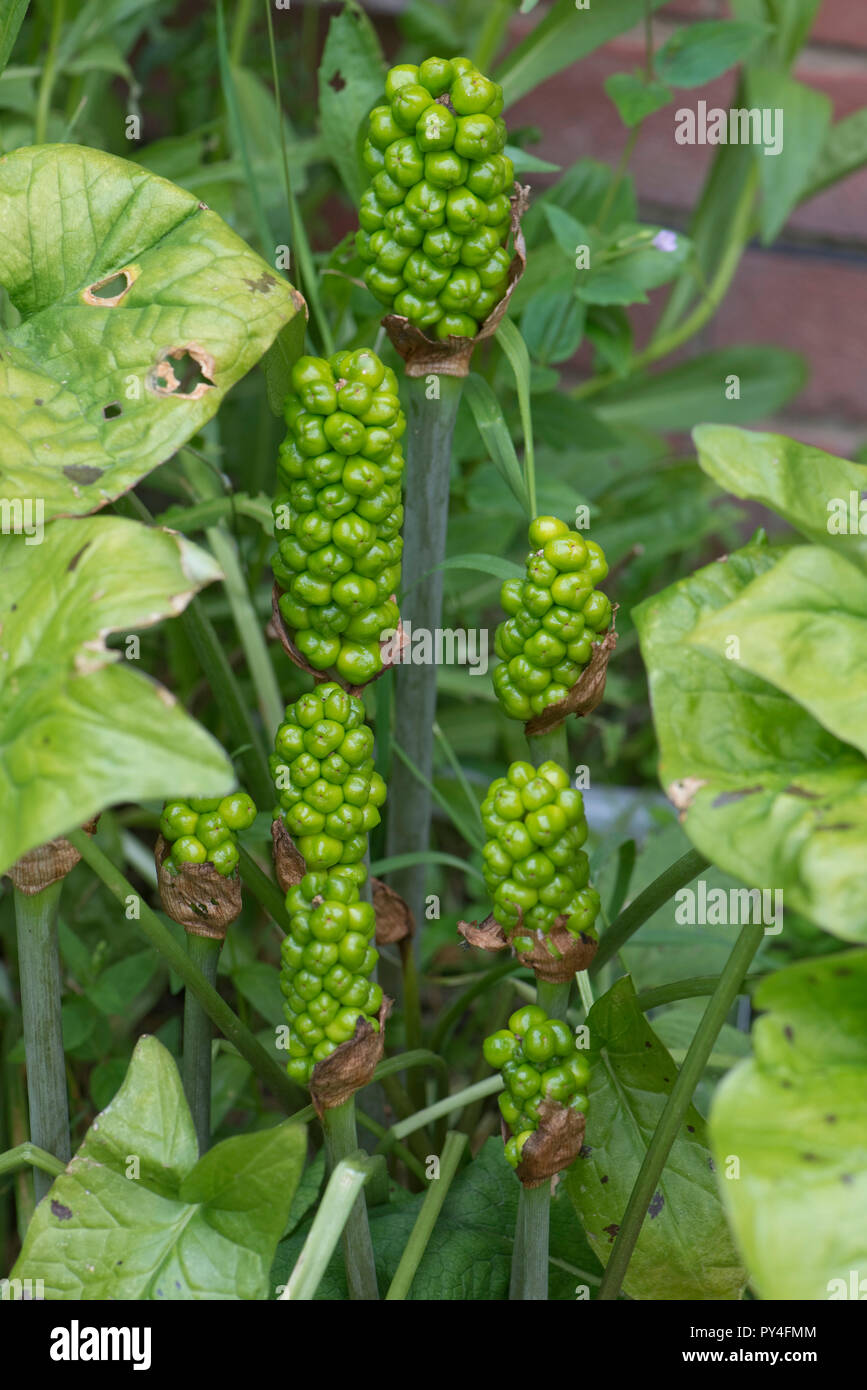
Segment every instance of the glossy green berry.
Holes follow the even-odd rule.
[[[510,1131],[505,1146],[505,1156],[512,1167],[517,1167],[524,1145],[540,1123],[540,1107],[547,1101],[561,1104],[586,1114],[588,1107],[586,1090],[590,1077],[590,1066],[585,1054],[578,1049],[570,1027],[558,1019],[548,1018],[543,1007],[528,1004],[510,1015],[507,1027],[484,1040],[483,1052],[488,1064],[501,1072],[506,1089],[498,1096],[498,1109]]]
[[[280,547],[272,563],[279,588],[279,609],[300,653],[316,671],[332,670],[354,684],[363,684],[382,671],[381,634],[396,627],[396,614],[382,613],[383,602],[400,588],[400,565],[388,548],[401,523],[400,490],[404,462],[399,441],[405,428],[395,377],[372,351],[363,349],[338,353],[329,360],[304,355],[291,368],[291,390],[283,410],[290,431],[281,448],[281,460],[289,460],[288,487],[275,504],[275,535]],[[370,233],[370,244],[380,260],[399,268],[415,254],[419,278],[430,264],[423,252],[400,248],[384,229]],[[436,283],[447,280],[449,271],[436,271]],[[397,290],[406,287],[402,278],[394,282]],[[277,467],[284,483],[286,467]]]
[[[234,873],[240,858],[236,842],[236,832],[248,828],[256,818],[256,805],[246,793],[236,792],[224,798],[192,798],[188,801],[177,800],[166,802],[160,820],[160,830],[163,838],[171,843],[170,861],[178,870],[185,864],[211,863],[223,877]]]
[[[602,549],[553,516],[535,517],[529,528],[530,553],[525,564],[526,579],[506,581],[501,589],[501,603],[508,617],[497,626],[494,645],[501,662],[507,663],[506,674],[499,676],[500,667],[494,668],[493,681],[500,705],[510,717],[527,719],[564,700],[593,655],[593,641],[610,627],[612,615],[610,600],[593,585],[608,572]]]
[[[385,82],[385,101],[371,112],[361,159],[372,180],[360,201],[358,247],[368,288],[385,307],[437,338],[473,337],[505,293],[510,259],[506,245],[510,230],[510,203],[514,174],[511,161],[502,154],[506,133],[502,119],[503,95],[498,85],[479,72],[469,59],[429,57],[419,65],[401,64],[390,69]],[[477,271],[473,276],[449,284],[449,271],[458,266]],[[317,382],[312,395],[326,407],[331,398]]]

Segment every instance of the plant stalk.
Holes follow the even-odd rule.
[[[57,930],[57,913],[62,886],[61,879],[34,895],[26,895],[15,887],[14,894],[23,1025],[25,1044],[30,1140],[37,1148],[47,1151],[65,1164],[71,1157],[68,1102],[61,1011],[62,985]],[[37,1202],[48,1192],[52,1179],[37,1168],[34,1172],[34,1184]]]
[[[548,1295],[549,1224],[550,1182],[546,1181],[536,1188],[521,1187],[519,1198],[509,1297],[511,1301],[547,1301]]]
[[[201,1003],[188,987],[185,993],[183,1028],[183,1086],[192,1116],[197,1138],[200,1157],[210,1148],[211,1117],[212,1023]],[[222,940],[187,932],[187,951],[190,960],[211,987],[215,988]]]
[[[428,399],[428,378],[408,379],[409,402],[406,453],[406,507],[404,527],[402,623],[413,631],[424,629],[433,634],[441,625],[443,574],[437,568],[445,556],[451,462],[451,443],[462,387],[460,378],[439,376],[439,399]],[[433,772],[433,730],[436,709],[437,665],[406,664],[398,665],[395,672],[395,742],[429,783]],[[386,851],[387,857],[428,850],[431,837],[432,795],[401,759],[392,766]],[[419,927],[424,920],[426,873],[420,868],[398,871],[392,884],[407,902]],[[415,939],[419,950],[420,929]]]
[[[467,1143],[467,1135],[452,1132],[447,1135],[441,1156],[438,1176],[430,1181],[414,1226],[386,1296],[386,1302],[406,1299],[454,1177]]]
[[[379,1299],[375,1265],[364,1194],[359,1190],[343,1227],[341,1239],[350,1301],[375,1301]],[[333,1172],[340,1162],[358,1152],[354,1096],[339,1106],[326,1110],[323,1119],[329,1165]]]
[[[614,957],[634,933],[681,888],[690,882],[709,862],[695,849],[689,851],[667,868],[630,903],[605,933],[590,968],[590,974],[595,975],[607,961]]]
[[[363,1187],[373,1173],[375,1163],[361,1151],[357,1151],[336,1165],[332,1173],[301,1253],[292,1272],[289,1282],[279,1298],[290,1301],[308,1301],[313,1299],[341,1233],[358,1200],[363,1197]]]
[[[764,927],[760,924],[748,924],[742,928],[692,1041],[649,1145],[631,1193],[599,1290],[598,1299],[611,1301],[617,1298],[651,1201],[676,1136],[683,1123],[694,1093],[730,1008],[741,989],[750,964],[763,939]]]
[[[208,1016],[223,1035],[247,1061],[257,1076],[280,1100],[288,1112],[296,1102],[297,1090],[277,1062],[270,1056],[193,963],[184,949],[89,836],[79,830],[67,833],[68,839],[117,900],[124,906],[129,898],[138,899],[140,916],[138,922],[140,929],[197,998]]]

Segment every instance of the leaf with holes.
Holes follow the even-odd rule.
[[[791,1300],[864,1299],[867,1282],[867,1144],[863,1100],[867,1083],[867,951],[859,950],[798,963],[760,983],[753,1002],[763,1012],[753,1025],[754,1060],[740,1064],[723,1082],[715,1095],[710,1122],[711,1139],[720,1171],[737,1159],[738,1171],[720,1185],[737,1240],[746,1257],[761,1298]]]
[[[591,1075],[585,1147],[567,1174],[567,1191],[584,1223],[594,1252],[606,1264],[640,1167],[678,1074],[675,1063],[642,1014],[631,979],[626,975],[595,1003],[589,1014]],[[746,1278],[731,1241],[714,1179],[703,1119],[694,1107],[689,1108],[651,1202],[622,1286],[632,1299],[719,1300],[739,1298]]]
[[[0,874],[30,849],[70,830],[113,803],[181,794],[224,795],[236,785],[231,765],[216,741],[187,715],[168,692],[139,673],[103,640],[112,632],[132,633],[182,611],[197,590],[220,576],[211,556],[176,534],[118,518],[91,518],[84,520],[57,520],[50,528],[50,545],[31,545],[38,535],[0,535],[0,806]]]
[[[269,1296],[269,1269],[303,1169],[306,1148],[305,1127],[288,1122],[220,1142],[199,1160],[191,1117],[174,1059],[154,1037],[144,1036],[138,1043],[120,1091],[92,1124],[79,1150],[36,1208],[13,1277],[43,1280],[48,1300],[258,1300]]]
[[[187,192],[132,163],[100,151],[72,145],[50,145],[17,150],[0,158],[0,280],[21,320],[0,336],[0,499],[42,499],[45,517],[90,513],[124,492],[177,450],[215,414],[227,390],[259,360],[277,333],[304,305],[300,295],[261,260],[222,220]]]

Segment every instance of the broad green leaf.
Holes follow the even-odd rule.
[[[800,391],[805,379],[805,364],[799,355],[780,348],[747,346],[734,346],[698,356],[683,364],[609,387],[596,401],[596,412],[610,425],[640,424],[654,430],[688,430],[701,421],[747,421],[770,414]]]
[[[711,654],[724,655],[733,637],[737,640],[737,659],[753,673],[792,697],[829,731],[867,755],[867,724],[863,715],[867,704],[867,575],[841,555],[823,547],[798,546],[786,553],[770,571],[753,581],[733,602],[701,621],[692,633],[691,642]]]
[[[544,215],[559,248],[563,253],[569,265],[577,268],[578,252],[587,246],[591,263],[596,252],[602,249],[604,244],[597,233],[592,232],[588,227],[565,209],[554,203],[546,203],[543,207]]]
[[[614,370],[618,376],[624,376],[628,373],[633,351],[632,325],[629,317],[620,306],[594,306],[585,323],[585,335],[593,345],[604,364]]]
[[[515,173],[542,173],[559,172],[561,166],[540,158],[518,146],[507,145],[502,152],[511,159]]]
[[[525,480],[499,402],[489,384],[479,374],[471,372],[467,378],[464,388],[464,397],[468,404],[483,442],[491,458],[521,507],[529,514],[529,508]]]
[[[823,147],[830,124],[832,104],[828,96],[776,69],[752,68],[747,73],[747,90],[750,107],[773,113],[781,146],[778,152],[770,153],[760,146],[756,151],[762,194],[760,217],[762,242],[767,245],[776,237],[809,184],[811,171]]]
[[[675,1064],[638,1007],[631,978],[625,976],[597,1001],[589,1013],[591,1078],[584,1149],[567,1174],[567,1189],[599,1260],[606,1263],[641,1164],[677,1076]],[[739,1298],[747,1278],[731,1242],[713,1176],[703,1120],[695,1108],[690,1107],[651,1202],[624,1280],[624,1290],[631,1298],[673,1300],[723,1300]]]
[[[616,449],[621,438],[602,421],[592,407],[556,391],[550,391],[536,397],[535,409],[536,429],[539,441],[559,453],[568,454],[600,452]]]
[[[737,1239],[762,1299],[797,1300],[864,1299],[867,1286],[867,1130],[864,1123],[864,1096],[867,1089],[867,951],[853,951],[791,965],[760,984],[753,999],[761,1014],[753,1026],[754,1059],[739,1066],[720,1085],[714,1099],[709,1128],[724,1200]]]
[[[536,360],[545,365],[559,363],[572,357],[582,341],[585,315],[584,307],[575,296],[573,273],[558,276],[534,294],[525,307],[522,318],[522,333],[529,351]]]
[[[78,1151],[37,1207],[12,1277],[42,1279],[48,1300],[256,1300],[269,1296],[268,1273],[303,1166],[306,1148],[305,1127],[286,1122],[275,1127],[225,1140],[198,1159],[194,1130],[176,1066],[168,1051],[154,1038],[146,1036],[138,1042],[122,1088],[89,1129]]]
[[[190,718],[167,691],[138,673],[121,651],[107,649],[103,637],[113,632],[134,633],[182,610],[200,587],[220,576],[211,556],[177,535],[116,517],[53,522],[42,550],[23,535],[0,536],[0,805],[0,872],[32,848],[75,827],[110,804],[180,794],[225,794],[235,785],[231,764],[213,738]]]
[[[0,10],[0,74],[6,68],[28,8],[29,0],[4,0]]]
[[[624,260],[604,264],[598,269],[583,272],[579,278],[577,292],[582,302],[588,305],[625,305],[647,302],[647,297],[640,285],[636,284],[630,276],[628,262]]]
[[[285,1022],[279,977],[273,966],[263,961],[252,961],[231,971],[232,980],[239,992],[257,1011],[268,1024],[277,1025]]]
[[[675,31],[655,55],[654,66],[659,79],[674,86],[688,88],[704,85],[747,58],[761,38],[771,31],[769,26],[735,21],[708,21],[693,24]]]
[[[6,498],[42,498],[46,517],[91,512],[121,494],[174,452],[216,412],[227,390],[256,363],[277,333],[304,301],[196,197],[131,163],[102,152],[69,144],[15,150],[0,161],[0,278],[22,321],[4,335],[0,366],[0,489]]]
[[[507,1299],[519,1185],[504,1158],[502,1140],[490,1137],[474,1160],[457,1173],[408,1294],[409,1300],[437,1300],[497,1301]],[[599,1266],[562,1190],[551,1203],[551,1225],[549,1278],[551,1299],[574,1302],[576,1285],[586,1283],[591,1290],[600,1282]],[[390,1284],[414,1224],[424,1193],[409,1198],[399,1190],[390,1203],[370,1208],[369,1219],[380,1291],[385,1291]],[[307,1221],[279,1245],[272,1273],[272,1285],[286,1284],[311,1224]],[[345,1301],[346,1287],[342,1256],[337,1251],[315,1296],[319,1300]]]
[[[525,577],[525,567],[517,564],[502,556],[481,553],[451,556],[438,565],[436,570],[469,570],[490,575],[504,580]]]
[[[660,749],[659,779],[674,803],[685,812],[684,828],[695,846],[718,866],[751,886],[783,890],[785,903],[836,935],[852,941],[867,938],[867,762],[824,729],[798,704],[727,657],[706,655],[689,642],[698,623],[734,601],[751,582],[771,569],[786,551],[753,545],[691,575],[633,610],[648,676],[655,728]]]
[[[319,105],[321,129],[327,152],[335,165],[351,201],[356,205],[370,179],[358,158],[358,138],[362,123],[370,110],[383,95],[385,66],[376,30],[360,6],[352,0],[331,20],[319,72]]]
[[[604,82],[604,90],[614,104],[623,123],[630,128],[637,125],[647,117],[663,107],[672,99],[673,93],[664,82],[653,80],[648,81],[644,76],[625,73],[611,74]]]
[[[840,459],[819,449],[782,436],[727,427],[702,425],[692,432],[700,466],[719,485],[739,498],[753,500],[775,511],[810,540],[833,548],[854,562],[867,566],[867,505],[861,506],[861,494],[867,487],[867,467]]]
[[[824,145],[810,172],[808,183],[800,195],[802,201],[809,198],[864,166],[867,161],[867,106],[836,122],[827,132]]]
[[[574,0],[558,0],[530,33],[511,50],[496,74],[497,79],[503,86],[505,105],[509,106],[552,76],[575,63],[616,36],[642,23],[646,12],[659,9],[665,0],[620,0],[615,4],[594,4],[578,9]]]

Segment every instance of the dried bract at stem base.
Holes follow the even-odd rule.
[[[617,635],[612,618],[612,624],[600,643],[594,646],[590,661],[569,693],[563,700],[551,705],[524,725],[527,738],[547,733],[558,727],[570,715],[585,716],[593,712],[603,699],[607,675],[607,666],[617,642]],[[615,615],[617,610],[616,604],[613,609]]]
[[[521,922],[509,932],[490,914],[481,924],[458,922],[458,931],[470,945],[489,951],[498,951],[510,947],[514,949],[514,939],[521,935],[532,935],[534,942],[533,950],[515,952],[523,965],[533,970],[538,980],[548,983],[565,983],[572,980],[574,974],[588,968],[598,949],[598,939],[586,932],[576,937],[565,928],[566,917],[558,917],[549,931],[541,934],[528,931]]]
[[[354,1036],[340,1045],[326,1058],[316,1063],[310,1079],[311,1099],[320,1119],[325,1111],[340,1106],[358,1090],[372,1081],[374,1072],[384,1054],[385,1040],[385,1024],[394,1002],[389,997],[383,997],[378,1017],[379,1031],[375,1030],[367,1019],[361,1017],[357,1020]]]
[[[554,1101],[546,1100],[539,1105],[539,1126],[528,1138],[521,1152],[521,1159],[515,1171],[525,1188],[537,1188],[571,1166],[578,1156],[583,1145],[586,1120],[582,1113]]]
[[[242,906],[241,882],[237,873],[227,876],[220,875],[212,863],[187,863],[176,869],[167,863],[172,847],[159,835],[155,850],[155,858],[161,902],[166,913],[189,933],[223,941],[229,926],[239,916]]]
[[[376,922],[376,942],[377,946],[397,943],[413,935],[415,931],[415,920],[410,908],[401,895],[380,879],[374,877],[370,879]]]
[[[421,377],[430,374],[463,377],[469,376],[472,352],[480,342],[493,337],[506,313],[510,299],[526,267],[526,247],[521,227],[521,220],[529,205],[529,187],[516,184],[511,201],[511,232],[514,242],[514,255],[508,271],[508,284],[504,296],[494,307],[474,338],[450,335],[442,339],[431,339],[403,315],[387,314],[381,321],[395,349],[404,360],[406,376]]]
[[[366,686],[381,678],[395,664],[383,661],[382,669],[362,685],[350,684],[337,673],[314,668],[305,658],[295,644],[290,631],[279,608],[279,600],[284,592],[275,581],[272,592],[272,617],[268,625],[267,635],[276,637],[295,666],[312,676],[316,683],[333,682],[338,684],[351,695],[360,696]],[[407,643],[399,622],[396,633],[380,641],[381,650],[400,650]]]
[[[278,818],[273,820],[271,829],[273,846],[273,856],[277,881],[281,890],[284,894],[301,882],[307,871],[305,862],[283,821]]]
[[[34,896],[52,884],[64,878],[82,858],[66,838],[58,837],[47,842],[24,855],[6,871],[18,891],[27,896]],[[95,833],[99,816],[82,825],[84,832],[91,836]]]

